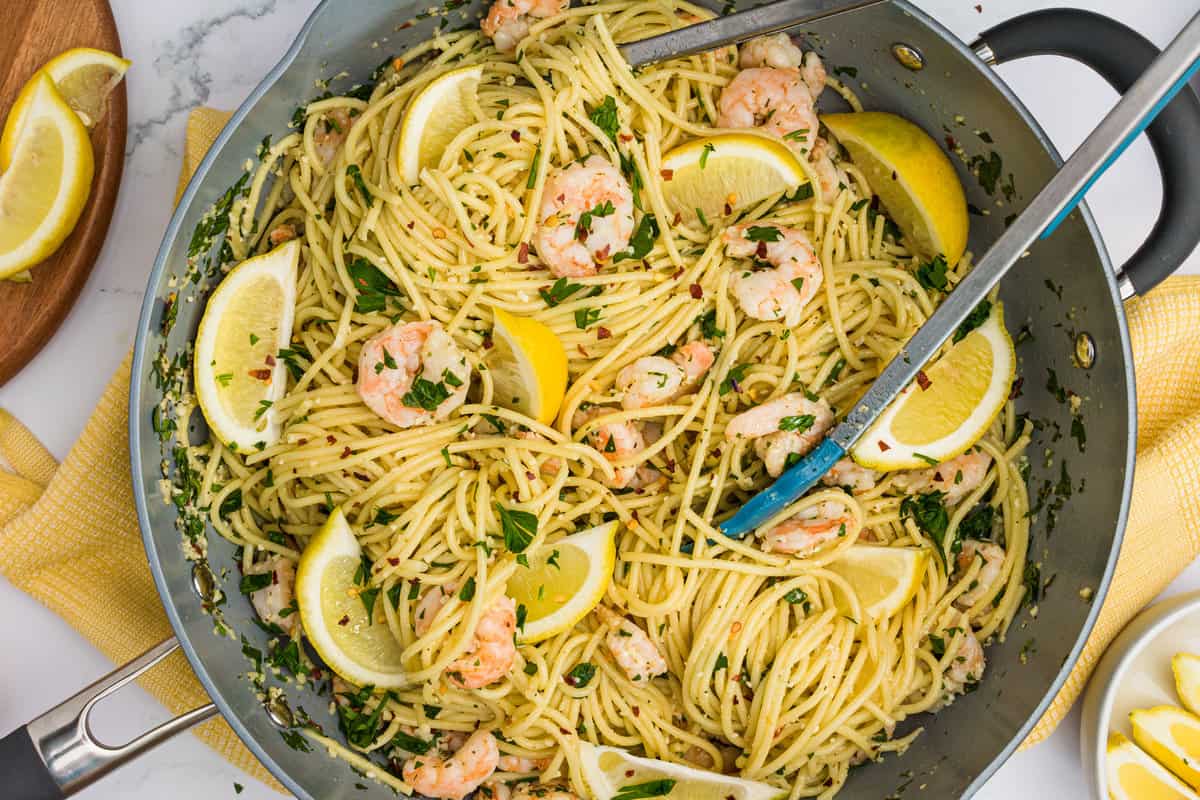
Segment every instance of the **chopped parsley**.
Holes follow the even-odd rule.
[[[727,394],[731,391],[740,391],[739,382],[743,380],[746,372],[750,368],[751,364],[747,363],[741,363],[730,368],[726,376],[719,385],[718,389],[719,395],[723,396]]]
[[[373,196],[366,184],[358,165],[350,165],[347,169],[347,173],[352,179],[368,208],[373,207]]]
[[[939,254],[932,261],[921,263],[918,267],[915,274],[920,285],[929,290],[944,292],[948,289],[947,269],[948,265],[943,255]]]
[[[598,127],[616,145],[617,137],[619,129],[619,118],[615,98],[607,94],[602,102],[589,113],[589,120]]]
[[[770,226],[750,226],[745,233],[745,238],[750,241],[768,243],[779,242],[782,238],[782,233],[778,228]]]
[[[780,419],[778,426],[780,431],[789,431],[802,433],[810,429],[815,424],[815,415],[805,414],[804,415],[786,416]]]
[[[450,392],[442,382],[435,383],[417,375],[410,389],[402,398],[402,403],[406,406],[413,408],[420,408],[430,412],[436,410],[440,404],[450,396]]]
[[[645,258],[653,248],[655,242],[659,235],[659,227],[654,216],[649,214],[644,214],[631,237],[629,248],[614,255],[612,260],[614,264],[627,259],[639,260]]]
[[[529,545],[537,533],[538,523],[536,515],[526,511],[507,508],[496,502],[494,506],[500,517],[506,548],[512,553],[522,553]]]
[[[582,284],[569,283],[567,279],[564,277],[556,280],[549,289],[543,288],[539,288],[539,294],[549,307],[554,307],[563,302],[571,295],[584,288]]]
[[[984,324],[987,320],[991,312],[992,305],[990,301],[985,299],[978,304],[954,333],[952,341],[956,343],[960,341],[964,338],[972,331]]]
[[[700,167],[702,170],[706,168],[707,161],[710,154],[715,151],[715,146],[710,142],[704,145],[700,156],[699,163]]]
[[[354,310],[359,313],[366,313],[382,311],[386,308],[389,297],[397,297],[402,294],[396,284],[384,273],[365,258],[357,257],[347,263],[346,267],[352,283],[358,292],[355,302]]]

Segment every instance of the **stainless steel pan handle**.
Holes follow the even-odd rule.
[[[4,795],[7,800],[58,800],[74,794],[123,764],[181,732],[214,716],[218,709],[212,704],[196,708],[162,724],[123,745],[109,746],[96,739],[89,725],[90,714],[97,703],[156,665],[179,647],[177,639],[172,637],[92,684],[74,696],[0,740],[0,775],[4,776]]]
[[[1160,215],[1146,240],[1116,273],[1123,299],[1145,293],[1176,270],[1200,243],[1200,159],[1195,157],[1195,147],[1200,138],[1200,97],[1186,86],[1145,130],[1158,163],[1164,189]],[[1158,48],[1143,36],[1109,17],[1082,10],[1057,8],[1028,13],[1008,20],[984,32],[972,46],[978,56],[991,66],[1032,55],[1058,55],[1077,60],[1095,71],[1123,95],[1160,53]]]

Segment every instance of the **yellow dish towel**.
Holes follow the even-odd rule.
[[[20,423],[0,410],[0,462],[7,461],[12,472],[0,472],[0,573],[69,622],[117,664],[132,658],[171,634],[146,564],[133,504],[126,435],[130,367],[128,358],[113,378],[75,447],[60,466]],[[1077,667],[1025,745],[1039,741],[1051,733],[1078,695],[1099,656],[1124,624],[1200,552],[1200,404],[1200,291],[1200,277],[1171,278],[1147,297],[1127,304],[1138,382],[1139,445],[1132,511],[1114,583]],[[143,679],[143,685],[175,714],[207,701],[183,657],[177,653]],[[236,765],[278,788],[223,721],[216,719],[196,729],[199,736]],[[228,116],[202,108],[189,118],[187,148],[181,183],[190,175]],[[62,687],[64,698],[79,687]]]

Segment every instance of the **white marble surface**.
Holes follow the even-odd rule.
[[[187,110],[200,104],[233,109],[283,52],[316,0],[112,0],[126,55],[135,62],[128,76],[130,126],[126,172],[108,242],[76,308],[53,340],[22,374],[0,389],[0,405],[27,422],[58,457],[67,454],[102,389],[132,342],[144,283],[170,212]],[[0,733],[10,730],[109,670],[112,665],[63,622],[0,578]],[[235,783],[245,786],[241,799],[278,797],[228,764],[186,734],[84,791],[81,796],[93,800],[170,797],[179,799],[235,797]],[[1063,153],[1072,151],[1115,99],[1115,92],[1083,67],[1060,59],[1036,58],[1000,69]],[[1092,190],[1089,199],[1114,261],[1120,263],[1140,242],[1157,213],[1160,190],[1150,149],[1141,141]],[[1077,714],[1072,714],[1046,743],[1011,758],[978,796],[987,800],[1018,797],[1080,797],[1083,793],[1078,751]],[[1062,3],[1094,9],[1131,25],[1162,47],[1200,6],[1200,0],[1088,0]],[[965,41],[1000,20],[1044,5],[1028,0],[916,0]],[[134,686],[101,706],[99,731],[115,742],[166,716],[152,697]],[[1192,565],[1167,591],[1200,589],[1200,566]],[[1200,273],[1200,255],[1192,255],[1183,271]]]

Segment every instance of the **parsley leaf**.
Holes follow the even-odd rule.
[[[402,398],[402,403],[406,406],[413,408],[419,408],[429,411],[435,411],[441,403],[449,397],[450,393],[442,382],[435,383],[417,375],[410,389]]]
[[[539,288],[539,294],[549,307],[554,307],[563,302],[571,295],[584,288],[581,284],[569,283],[565,277],[557,279],[549,289],[543,288]]]
[[[987,300],[983,300],[972,311],[956,331],[953,336],[952,340],[955,344],[967,336],[970,332],[984,324],[987,320],[990,314],[992,306],[991,302]]]
[[[918,528],[932,539],[937,545],[936,551],[947,568],[944,542],[949,523],[948,511],[942,501],[943,493],[935,491],[905,498],[900,506],[901,518],[908,517],[914,520]],[[957,540],[951,544],[950,550],[952,554],[957,553],[962,546]]]
[[[628,249],[615,254],[612,259],[614,264],[627,259],[639,260],[646,257],[652,249],[659,235],[659,227],[654,216],[646,213],[641,219],[630,240],[630,245]]]
[[[778,228],[770,226],[750,226],[745,233],[745,238],[750,241],[768,243],[779,242],[782,238],[782,233]]]
[[[780,419],[778,426],[780,431],[792,431],[802,433],[810,429],[815,422],[815,415],[804,414],[806,415],[786,416]]]
[[[939,254],[931,261],[920,264],[917,269],[915,275],[921,286],[929,290],[944,292],[948,287],[947,273],[948,265],[943,255]]]
[[[589,120],[599,128],[616,144],[619,127],[619,118],[615,98],[607,94],[602,103],[594,108],[589,115]]]
[[[527,548],[537,533],[538,523],[536,515],[526,511],[507,508],[495,502],[494,506],[500,517],[506,547],[510,552],[521,553]]]

